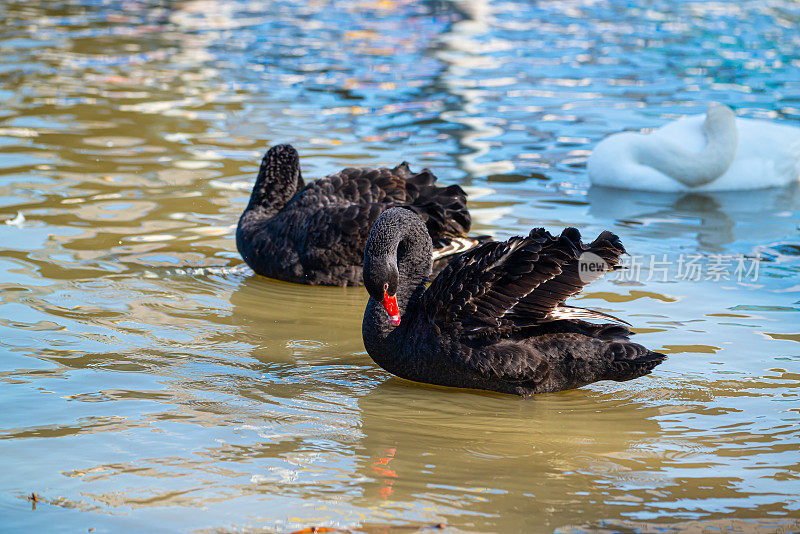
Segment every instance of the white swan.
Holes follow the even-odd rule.
[[[800,128],[761,120],[737,118],[727,105],[712,102],[706,114],[682,118],[647,134],[627,132],[611,135],[599,143],[588,160],[587,167],[590,180],[593,184],[610,187],[664,192],[741,190],[782,186],[800,179]]]

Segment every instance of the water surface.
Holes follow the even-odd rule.
[[[0,458],[0,515],[4,530],[195,532],[285,532],[314,525],[346,527],[367,532],[409,532],[443,522],[451,532],[588,532],[601,528],[640,532],[718,529],[771,532],[800,530],[800,191],[796,188],[743,193],[676,195],[622,192],[589,187],[584,164],[594,144],[612,131],[652,128],[721,100],[742,115],[800,126],[800,5],[790,0],[728,2],[458,1],[214,2],[86,1],[34,3],[10,0],[0,5],[0,238]],[[232,237],[265,146],[287,140],[298,148],[307,180],[353,165],[394,165],[404,159],[468,190],[476,231],[504,238],[543,225],[554,231],[573,225],[590,237],[607,228],[619,234],[631,255],[629,276],[594,283],[578,303],[620,315],[637,326],[637,341],[671,356],[648,377],[522,400],[507,396],[418,385],[390,377],[367,357],[359,335],[364,289],[310,288],[265,280],[242,268]],[[701,268],[688,277],[687,261]]]

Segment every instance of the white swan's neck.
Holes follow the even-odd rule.
[[[702,129],[706,139],[706,145],[698,152],[689,151],[678,144],[681,140],[674,141],[663,136],[653,134],[642,136],[634,146],[634,156],[639,163],[653,168],[690,188],[696,187],[709,183],[723,175],[730,166],[736,155],[738,144],[738,134],[735,115],[730,108],[722,104],[714,103],[709,107]]]

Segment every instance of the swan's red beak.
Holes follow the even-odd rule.
[[[385,290],[384,293],[384,297],[382,303],[383,306],[389,316],[391,324],[395,326],[399,325],[401,321],[398,304],[395,296],[389,296]]]

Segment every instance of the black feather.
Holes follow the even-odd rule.
[[[368,353],[383,368],[404,378],[448,386],[484,389],[522,395],[576,388],[599,380],[628,380],[648,373],[666,357],[629,341],[630,331],[625,326],[610,324],[595,325],[575,318],[559,319],[550,316],[567,298],[575,294],[586,284],[578,275],[578,263],[583,252],[592,252],[611,265],[616,265],[624,249],[615,235],[605,231],[589,245],[583,244],[577,229],[567,228],[558,238],[542,229],[533,229],[527,237],[514,237],[504,242],[487,242],[457,257],[425,288],[426,275],[421,268],[431,255],[430,243],[426,251],[419,243],[406,245],[402,252],[389,244],[424,234],[421,221],[404,210],[389,210],[380,217],[369,237],[369,265],[385,265],[390,262],[400,266],[402,283],[397,293],[402,317],[399,327],[391,327],[378,301],[384,283],[382,270],[364,270],[365,282],[372,297],[365,312],[362,333]],[[373,250],[384,254],[397,249],[397,258],[372,258]]]
[[[300,175],[299,156],[291,145],[278,145],[270,149],[263,159],[249,205],[240,218],[236,236],[237,247],[244,260],[258,274],[287,281],[318,285],[361,285],[364,246],[371,226],[382,212],[392,207],[405,207],[415,212],[424,222],[436,247],[446,247],[454,237],[467,235],[472,221],[466,208],[466,193],[456,185],[441,187],[436,185],[436,177],[428,168],[414,174],[405,161],[393,169],[348,168],[305,185]]]

